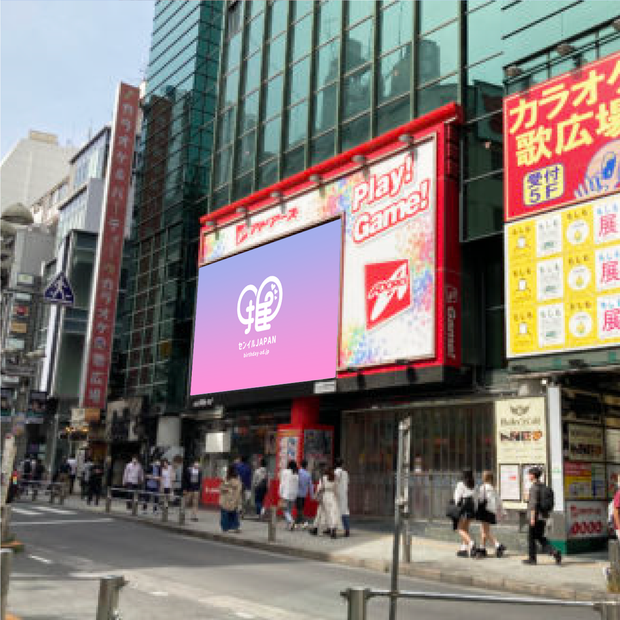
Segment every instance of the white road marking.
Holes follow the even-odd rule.
[[[54,508],[41,506],[37,506],[36,509],[40,511],[56,514],[65,515],[73,515],[78,514],[74,511]]]
[[[162,591],[153,591],[152,590],[151,595],[161,597],[166,597],[168,596],[168,592]]]
[[[254,617],[253,615],[245,612],[239,611],[237,613],[236,611],[236,616],[241,618],[248,619],[253,619]]]
[[[47,559],[39,556],[33,555],[28,555],[29,558],[42,563],[47,564],[53,564],[52,560]]]
[[[11,526],[28,526],[51,525],[61,525],[81,523],[98,523],[111,522],[114,520],[111,518],[102,518],[98,519],[74,519],[50,521],[22,522],[12,522]]]
[[[29,516],[37,516],[40,514],[37,512],[21,508],[14,507],[16,506],[12,507],[12,513],[14,513]]]

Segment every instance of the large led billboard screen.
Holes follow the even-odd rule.
[[[332,221],[216,262],[204,265],[199,271],[190,396],[334,378],[336,372],[340,295],[342,239],[341,219]]]

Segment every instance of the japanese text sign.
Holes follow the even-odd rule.
[[[614,346],[620,343],[620,192],[544,214],[507,224],[505,237],[507,322],[507,357],[536,355],[542,353]]]
[[[130,189],[135,139],[139,114],[140,95],[138,88],[121,83],[118,88],[116,107],[107,168],[107,176],[95,268],[96,279],[93,288],[87,336],[87,352],[81,386],[80,406],[84,408],[105,408],[107,388],[114,332],[117,300],[128,201]]]
[[[507,221],[577,201],[589,199],[615,190],[620,187],[620,52],[582,67],[506,98],[504,104],[505,215]]]

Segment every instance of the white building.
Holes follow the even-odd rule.
[[[69,171],[69,160],[77,151],[76,147],[59,145],[57,135],[31,130],[27,139],[20,140],[17,144],[0,162],[0,210],[4,211],[6,207],[15,203],[20,203],[29,206],[43,195],[47,191],[66,177]]]

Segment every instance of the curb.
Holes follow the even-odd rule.
[[[580,591],[568,587],[552,586],[503,578],[490,574],[486,576],[476,576],[462,570],[454,570],[400,563],[400,575],[453,585],[481,588],[524,595],[570,600],[602,601],[607,600],[620,600],[618,596],[602,590]],[[279,544],[246,539],[223,534],[186,529],[179,525],[144,520],[128,515],[109,513],[103,513],[116,519],[137,523],[179,534],[200,539],[305,559],[388,573],[392,564],[386,560],[356,558],[328,552],[296,548]]]

